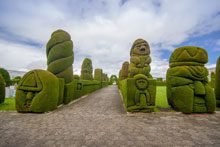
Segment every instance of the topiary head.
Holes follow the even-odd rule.
[[[142,90],[148,89],[147,88],[149,84],[148,85],[148,80],[146,76],[142,74],[138,74],[134,76],[135,82],[135,86],[136,84],[137,89]]]
[[[138,39],[136,40],[135,41],[132,46],[130,53],[131,57],[133,55],[149,55],[150,53],[150,47],[148,43],[146,43],[148,42],[142,39]]]

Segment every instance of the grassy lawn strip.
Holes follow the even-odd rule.
[[[11,98],[5,98],[5,102],[1,104],[0,105],[0,110],[16,110],[15,107],[15,98],[13,97]]]

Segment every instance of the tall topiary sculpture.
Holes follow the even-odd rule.
[[[210,82],[210,86],[213,88],[215,88],[215,73],[213,72],[211,72],[210,77],[211,78]]]
[[[64,78],[66,84],[72,82],[73,78],[73,67],[72,65],[74,60],[73,47],[73,42],[71,41],[71,37],[68,33],[63,30],[58,30],[54,32],[53,32],[50,39],[47,44],[46,49],[47,59],[47,63],[48,67],[47,70],[51,72],[59,78]]]
[[[24,75],[19,84],[17,88],[16,95],[16,108],[18,112],[45,112],[53,110],[57,107],[58,102],[59,98],[59,81],[57,77],[51,73],[47,71],[43,70],[32,70]]]
[[[126,79],[128,76],[129,62],[125,61],[122,66],[121,71],[121,80]]]
[[[150,67],[151,60],[150,53],[150,49],[149,45],[146,40],[140,39],[137,39],[133,44],[130,53],[131,58],[130,59],[129,72],[128,76],[131,78],[135,76],[137,74],[143,74],[149,78],[153,78],[152,77],[150,73],[151,68]]]
[[[102,75],[103,73],[102,69],[95,69],[94,74],[94,80],[101,81],[102,81]]]
[[[5,69],[4,68],[0,68],[0,73],[4,79],[6,84],[6,88],[7,87],[11,85],[10,75],[9,72]]]
[[[82,64],[81,71],[81,79],[84,80],[93,80],[93,76],[92,73],[93,75],[93,70],[92,63],[91,59],[87,58],[85,58]]]
[[[5,84],[6,86],[5,81],[2,75],[0,73],[0,103],[4,103],[5,97]]]
[[[220,107],[220,57],[219,57],[216,64],[216,70],[215,85],[215,94],[217,102],[217,106]]]
[[[169,104],[174,108],[184,113],[201,113],[210,112],[210,113],[215,111],[215,98],[214,93],[212,89],[208,84],[208,70],[204,66],[208,61],[208,55],[205,49],[199,47],[193,46],[186,46],[175,49],[172,54],[169,61],[170,63],[170,67],[167,72],[167,79],[166,77],[167,85],[167,96]]]

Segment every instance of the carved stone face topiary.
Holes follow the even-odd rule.
[[[51,73],[47,71],[43,70],[34,70],[25,74],[19,84],[17,88],[16,95],[16,108],[18,112],[43,112],[50,111],[56,108],[57,106],[59,94],[59,81],[57,77]]]
[[[135,76],[137,74],[143,74],[149,78],[153,78],[152,77],[150,74],[150,70],[151,70],[150,66],[151,60],[150,53],[150,49],[149,45],[145,40],[141,39],[137,39],[133,44],[130,53],[131,58],[130,59],[129,72],[128,76],[131,78]]]
[[[85,58],[82,64],[81,71],[81,79],[86,80],[93,80],[93,74],[92,76],[93,70],[92,63],[91,59],[87,58]]]
[[[197,113],[214,112],[215,110],[215,103],[214,94],[212,88],[208,84],[208,70],[203,65],[208,62],[208,55],[205,49],[199,47],[193,46],[185,46],[176,49],[172,54],[170,58],[170,67],[167,72],[167,96],[169,104],[176,109],[185,113],[190,113],[197,112]]]
[[[54,32],[53,32],[50,39],[47,44],[46,48],[47,60],[48,69],[47,70],[51,72],[59,78],[64,78],[65,82],[66,83],[70,83],[73,79],[73,69],[72,65],[74,60],[73,47],[73,43],[71,40],[71,36],[66,32],[62,30],[58,30]]]

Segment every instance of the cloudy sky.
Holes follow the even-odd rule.
[[[0,66],[12,70],[29,70],[37,68],[46,69],[46,59],[45,46],[52,32],[58,29],[63,29],[70,33],[74,44],[74,73],[79,74],[82,61],[85,57],[91,58],[93,62],[93,68],[102,68],[108,75],[117,74],[121,66],[124,61],[129,61],[129,54],[131,46],[134,40],[138,38],[142,38],[149,42],[151,47],[152,67],[151,73],[156,77],[164,77],[168,66],[169,56],[175,48],[186,45],[195,45],[207,49],[209,56],[209,62],[206,67],[214,67],[218,56],[220,56],[220,4],[219,0],[182,0],[180,1],[174,0],[82,0],[6,0],[0,0]]]

